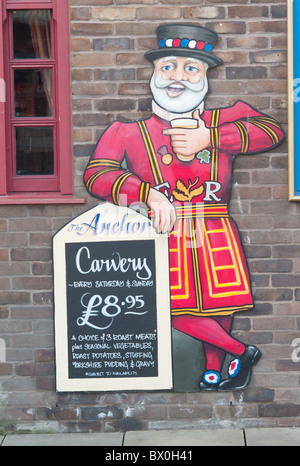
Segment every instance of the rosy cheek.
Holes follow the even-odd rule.
[[[191,76],[189,80],[190,80],[191,83],[195,84],[200,82],[200,80],[204,78],[204,75],[201,73],[202,74],[198,74],[194,76]]]
[[[169,80],[170,72],[163,71],[159,71],[155,73],[155,77],[161,76],[162,79],[166,81]]]

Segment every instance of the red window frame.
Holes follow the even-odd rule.
[[[70,203],[82,203],[86,200],[73,198],[72,147],[71,112],[70,67],[70,61],[69,54],[66,54],[66,47],[69,51],[69,25],[69,0],[0,0],[0,63],[0,86],[5,84],[6,90],[6,102],[0,102],[0,204],[17,204]],[[47,9],[52,11],[52,59],[17,60],[12,57],[12,35],[11,12],[15,10],[29,10],[32,9]],[[50,126],[54,127],[54,163],[55,169],[53,175],[31,176],[15,176],[15,162],[15,146],[14,127],[33,127]],[[30,117],[15,117],[14,112],[13,74],[15,69],[24,69],[24,64],[28,68],[33,69],[48,68],[52,69],[53,102],[53,116],[40,118]],[[64,41],[64,47],[57,46]]]

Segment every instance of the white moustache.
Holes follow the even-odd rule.
[[[179,83],[179,82],[172,80],[163,80],[160,76],[156,77],[153,73],[150,83],[150,87],[154,100],[160,107],[169,112],[174,113],[179,113],[183,114],[192,111],[200,105],[204,99],[208,91],[208,82],[207,77],[201,79],[199,83],[194,84],[184,81]],[[176,97],[170,97],[166,91],[166,88],[172,86],[176,89],[182,88],[185,92],[179,92]]]
[[[183,86],[183,87],[195,92],[199,92],[202,91],[205,85],[205,79],[203,78],[197,83],[190,83],[189,81],[185,81],[165,80],[163,79],[162,75],[160,75],[156,77],[155,76],[154,80],[156,87],[162,89],[172,86],[176,87]]]

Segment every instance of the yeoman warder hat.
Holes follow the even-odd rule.
[[[155,60],[167,56],[185,56],[194,57],[207,63],[210,68],[223,64],[223,61],[211,53],[214,45],[217,40],[218,36],[215,32],[200,26],[189,24],[183,24],[174,23],[170,24],[162,25],[157,28],[158,49],[151,50],[146,52],[145,56],[148,60],[153,62]]]

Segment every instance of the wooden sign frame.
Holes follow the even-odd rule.
[[[298,34],[300,23],[300,0],[288,0],[288,66],[288,123],[289,127],[288,132],[289,170],[289,201],[300,201],[300,143],[299,138],[295,137],[300,129],[300,65],[299,61],[300,55],[300,40]]]
[[[169,273],[168,246],[168,237],[164,235],[158,235],[153,228],[148,218],[126,207],[119,207],[109,203],[104,203],[84,213],[64,226],[53,238],[53,259],[54,281],[56,376],[56,388],[58,392],[133,391],[171,390],[173,385]],[[67,255],[73,249],[83,250],[83,261],[87,256],[84,244],[94,251],[103,243],[102,254],[106,253],[105,249],[109,244],[110,250],[117,251],[122,243],[124,251],[130,250],[129,241],[133,244],[140,244],[144,251],[152,244],[152,248],[155,252],[155,277],[156,321],[157,325],[156,332],[155,354],[157,358],[156,367],[157,374],[153,376],[147,374],[141,377],[137,371],[133,377],[130,372],[124,372],[120,378],[117,373],[107,372],[89,373],[86,378],[80,372],[80,378],[73,374],[73,352],[70,356],[70,339],[74,338],[74,347],[80,349],[75,357],[88,358],[90,362],[94,354],[81,353],[84,347],[80,341],[69,332],[70,320],[70,314],[77,312],[80,307],[84,309],[78,298],[78,290],[73,282],[68,283],[67,262],[74,264],[77,259],[71,255],[67,260]],[[107,343],[108,338],[103,331],[88,329],[95,334],[99,333],[98,344],[99,349],[103,342]],[[101,315],[103,307],[95,305],[90,315]],[[127,293],[126,273],[122,270],[125,282],[123,293],[135,294],[132,287]],[[136,291],[139,295],[137,308],[142,307],[143,291]],[[125,307],[125,299],[121,297],[118,301],[120,316],[122,317],[120,309]],[[83,323],[83,317],[72,317],[75,326]],[[114,300],[105,314],[106,319],[113,311]],[[94,290],[82,289],[82,296],[92,294]],[[101,349],[94,353],[97,361],[102,358]],[[74,297],[71,307],[68,301],[70,294],[74,290]],[[107,293],[113,295],[119,293],[116,287]],[[130,367],[134,367],[136,361],[132,359]],[[78,267],[78,261],[73,268],[77,273]],[[98,289],[97,296],[105,291]],[[133,348],[143,347],[138,344],[134,344]],[[120,345],[111,345],[111,348],[120,347]],[[132,328],[130,333],[134,334],[136,329]],[[95,272],[95,280],[99,280],[98,276]],[[101,367],[101,362],[93,366]],[[127,349],[139,353],[139,349],[133,350]],[[86,317],[86,311],[81,314]],[[110,339],[115,336],[110,334]],[[123,341],[126,335],[122,335]],[[146,357],[141,354],[140,358]],[[109,351],[118,351],[114,349]]]

